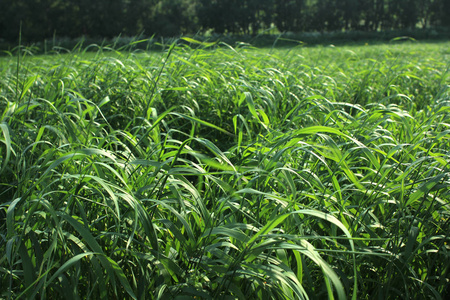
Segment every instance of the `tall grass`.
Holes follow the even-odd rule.
[[[447,298],[449,294],[450,225],[449,210],[450,88],[448,43],[438,44],[398,44],[373,46],[276,49],[255,49],[246,44],[230,47],[172,45],[165,53],[123,52],[101,46],[95,55],[78,48],[70,53],[45,56],[22,55],[20,64],[13,58],[0,58],[1,151],[0,172],[0,266],[1,298],[134,299],[336,299]]]

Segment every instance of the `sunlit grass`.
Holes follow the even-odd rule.
[[[434,44],[408,43],[376,46],[255,49],[245,45],[207,49],[173,45],[164,53],[120,52],[103,48],[94,54],[80,50],[54,56],[23,55],[0,60],[1,149],[0,174],[0,253],[1,297],[8,299],[24,298],[111,299],[117,298],[170,299],[183,296],[210,299],[345,299],[431,298],[444,299],[449,296],[449,238],[450,84],[448,43]]]

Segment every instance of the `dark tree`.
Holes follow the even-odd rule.
[[[305,22],[307,18],[305,14],[306,4],[304,0],[287,0],[285,1],[276,1],[275,8],[275,13],[274,22],[278,29],[283,32],[285,31],[298,32],[306,29]]]
[[[237,18],[238,6],[241,0],[200,0],[198,11],[198,16],[200,25],[205,29],[211,29],[215,32],[221,34],[226,32],[237,33],[237,23],[236,25]]]
[[[195,25],[193,21],[195,17],[195,2],[187,0],[159,0],[152,8],[151,17],[146,20],[146,32],[166,36],[178,36],[178,35],[190,32],[195,31]]]
[[[314,18],[312,22],[312,29],[319,31],[334,31],[342,29],[344,25],[342,21],[342,13],[343,13],[338,4],[338,1],[332,0],[321,0],[317,1],[314,7]]]
[[[362,30],[367,31],[437,27],[450,27],[450,0],[0,0],[0,40],[18,42],[20,26],[23,41],[39,41],[54,37],[77,37],[84,36],[98,38],[110,38],[120,35],[133,36],[143,33],[147,36],[155,35],[162,36],[177,36],[184,34],[212,31],[216,33],[241,34],[257,34],[273,26],[282,32]]]
[[[392,0],[395,5],[393,5],[394,11],[398,21],[398,28],[414,28],[419,21],[418,6],[418,1],[414,0]]]

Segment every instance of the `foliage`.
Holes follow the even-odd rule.
[[[450,296],[449,247],[450,236],[449,177],[450,115],[449,44],[398,44],[350,47],[328,47],[258,50],[245,45],[212,49],[214,45],[184,39],[195,48],[174,44],[163,53],[120,52],[110,48],[99,48],[96,54],[78,48],[69,53],[33,57],[25,48],[15,57],[0,59],[1,148],[0,153],[0,297],[8,299],[28,298],[105,299],[184,299],[309,299],[424,298],[445,299]]]
[[[82,36],[90,38],[110,38],[120,36],[134,36],[138,35],[171,37],[189,34],[205,33],[228,34],[249,34],[254,35],[273,30],[277,32],[312,32],[369,31],[409,29],[448,28],[450,24],[447,17],[450,2],[445,0],[288,0],[279,1],[269,0],[98,0],[94,1],[82,0],[63,1],[57,0],[1,0],[0,5],[0,38],[10,42],[17,42],[20,31],[25,42],[33,42],[59,37],[78,38]]]

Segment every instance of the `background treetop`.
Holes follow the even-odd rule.
[[[450,10],[450,1],[444,0],[264,0],[78,0],[63,1],[59,0],[1,0],[0,5],[0,39],[7,41],[17,41],[21,27],[22,37],[28,41],[37,41],[54,37],[63,37],[76,38],[81,36],[107,38],[118,36],[133,36],[143,33],[148,36],[177,36],[183,34],[206,33],[231,34],[256,34],[270,28],[282,32],[306,32],[349,31],[353,30],[368,31],[438,27],[450,27],[450,20],[446,15]]]

